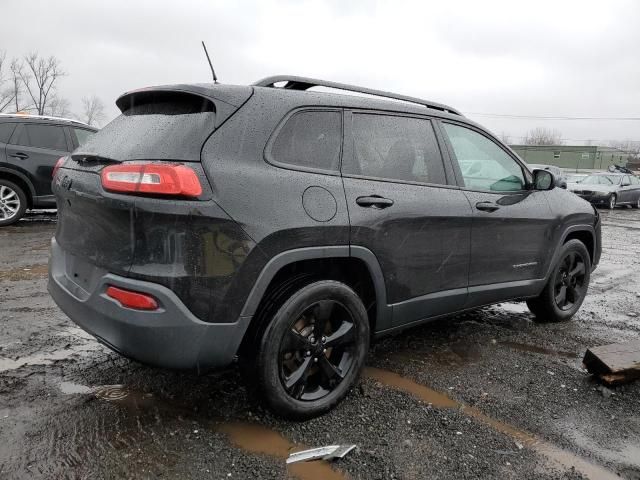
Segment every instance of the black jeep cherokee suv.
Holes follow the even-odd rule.
[[[52,176],[56,163],[61,157],[67,155],[85,141],[97,130],[81,122],[64,118],[13,114],[0,114],[0,227],[17,222],[28,208],[56,208],[56,203],[51,190]]]
[[[272,409],[285,416],[302,418],[324,413],[342,399],[362,370],[370,339],[444,315],[511,299],[524,299],[539,319],[549,321],[568,320],[580,307],[601,251],[600,219],[590,204],[555,185],[552,173],[542,170],[532,174],[515,154],[490,133],[449,107],[411,97],[300,77],[270,77],[251,86],[181,85],[147,88],[123,94],[116,103],[123,113],[64,161],[53,180],[60,215],[51,253],[49,291],[63,311],[100,341],[125,356],[156,366],[199,369],[227,365],[237,358]],[[317,86],[369,94],[364,96],[308,91]]]

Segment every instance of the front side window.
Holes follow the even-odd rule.
[[[339,169],[340,154],[342,139],[342,113],[338,111],[302,111],[292,115],[278,133],[272,145],[270,153],[271,159],[275,162],[299,167],[335,171]]]
[[[431,121],[426,119],[387,115],[365,114],[353,114],[353,158],[345,160],[342,173],[403,181],[411,181],[435,184],[446,184],[446,180],[441,156]]]
[[[633,185],[640,185],[640,181],[637,177],[633,176],[630,177],[631,183]]]
[[[63,128],[52,125],[26,124],[19,124],[11,137],[10,143],[16,145],[50,149],[60,151],[67,151],[67,144]]]
[[[476,190],[491,191],[499,192],[524,190],[526,185],[524,175],[521,167],[518,163],[493,141],[471,129],[454,124],[444,123],[444,128],[449,139],[461,171],[465,187]]]

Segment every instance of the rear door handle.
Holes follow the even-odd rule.
[[[495,203],[486,201],[487,202],[480,202],[476,203],[476,209],[483,211],[489,212],[493,212],[499,209],[500,207],[496,204]]]
[[[370,196],[364,196],[356,198],[356,203],[361,206],[367,208],[372,208],[381,209],[390,207],[394,204],[393,200],[375,195]]]
[[[28,158],[30,157],[26,154],[21,152],[18,152],[16,153],[8,156],[15,158],[21,159],[23,160]]]

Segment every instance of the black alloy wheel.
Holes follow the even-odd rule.
[[[281,341],[279,363],[281,380],[285,389],[293,398],[304,401],[321,399],[334,390],[343,380],[345,375],[353,365],[356,335],[354,321],[348,310],[339,302],[332,300],[323,300],[307,307],[298,318],[294,319],[290,328]]]
[[[556,274],[554,290],[554,296],[557,307],[564,311],[572,309],[575,304],[582,300],[585,292],[584,290],[586,271],[586,264],[579,252],[570,252],[560,261],[560,266]]]
[[[347,284],[333,280],[319,280],[291,290],[282,303],[272,315],[259,339],[259,347],[254,362],[256,385],[269,406],[274,412],[286,418],[303,419],[314,417],[327,412],[341,401],[358,378],[363,368],[369,345],[369,318],[361,299]]]
[[[527,300],[527,304],[530,310],[535,315],[536,322],[554,322],[567,321],[575,315],[584,301],[589,287],[591,268],[591,257],[584,243],[577,239],[571,239],[562,246],[557,256],[557,260],[544,288],[538,296]]]

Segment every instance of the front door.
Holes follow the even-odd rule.
[[[9,163],[13,164],[15,168],[29,177],[35,189],[37,196],[52,195],[51,186],[53,170],[58,159],[62,156],[67,155],[70,150],[63,127],[54,125],[30,123],[22,123],[17,125],[6,148],[6,156]]]
[[[459,177],[460,184],[473,209],[473,216],[471,240],[471,259],[469,275],[469,306],[476,306],[526,294],[531,291],[535,292],[546,273],[547,257],[553,253],[549,248],[549,240],[553,237],[552,233],[554,217],[546,197],[546,192],[529,189],[530,175],[517,160],[484,132],[456,123],[442,122],[442,129],[447,138],[452,160]]]
[[[431,120],[426,118],[374,113],[346,112],[345,143],[342,171],[351,226],[350,245],[368,248],[377,258],[382,270],[386,286],[387,303],[392,305],[392,325],[377,325],[378,331],[462,308],[466,300],[470,242],[471,210],[467,199],[457,187],[448,184],[440,149]]]

